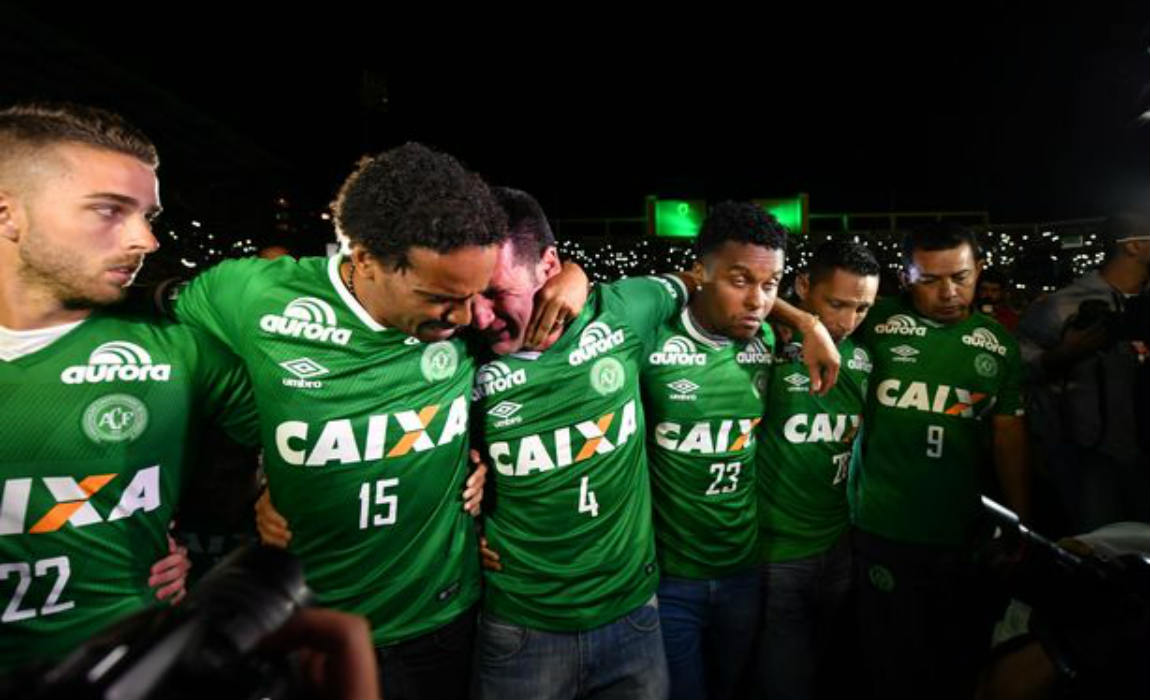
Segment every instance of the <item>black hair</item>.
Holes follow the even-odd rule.
[[[879,276],[881,271],[880,266],[872,252],[862,244],[847,240],[831,240],[819,246],[814,252],[807,269],[810,283],[812,285],[831,275],[836,268],[860,276]]]
[[[408,143],[373,156],[363,158],[342,185],[333,207],[338,229],[354,244],[362,245],[371,255],[396,268],[408,267],[408,251],[413,247],[424,247],[439,253],[446,253],[465,246],[486,246],[500,243],[506,237],[506,217],[488,187],[479,176],[465,169],[455,158],[417,143]]]
[[[969,245],[975,260],[982,258],[976,234],[968,228],[959,224],[951,222],[938,222],[915,229],[904,236],[902,243],[902,258],[904,266],[909,268],[913,262],[913,253],[917,251],[933,251],[948,250],[959,247],[964,244]]]
[[[725,201],[711,208],[703,223],[699,234],[694,244],[696,256],[700,259],[719,248],[726,242],[747,243],[785,252],[787,235],[787,229],[778,222],[776,218],[757,205],[747,202]]]
[[[531,195],[521,190],[507,187],[493,187],[492,192],[507,218],[508,236],[511,240],[516,264],[534,264],[539,262],[547,248],[555,246],[555,238],[546,216],[539,202]]]

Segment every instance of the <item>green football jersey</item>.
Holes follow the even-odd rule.
[[[858,465],[852,472],[855,523],[865,531],[895,540],[951,546],[964,544],[979,509],[979,496],[993,476],[992,417],[996,415],[1022,416],[1020,356],[1017,343],[1001,324],[979,312],[958,323],[946,326],[917,314],[907,298],[882,299],[871,311],[861,332],[874,364]]]
[[[478,600],[480,583],[474,526],[459,500],[468,472],[468,407],[475,363],[463,340],[427,343],[376,322],[342,284],[338,257],[227,261],[200,276],[179,294],[176,316],[219,337],[241,357],[251,375],[259,411],[265,468],[273,503],[288,521],[294,535],[289,548],[301,558],[307,580],[322,605],[365,616],[371,622],[375,644],[393,643],[432,631],[460,615]]]
[[[811,396],[809,372],[801,357],[802,334],[795,331],[790,342],[777,352],[764,407],[767,418],[760,426],[760,438],[756,456],[762,560],[768,562],[784,561],[817,555],[831,548],[850,524],[846,485],[852,449],[862,418],[868,381],[872,366],[869,354],[846,337],[838,346],[843,362],[836,385],[824,396]]]
[[[167,531],[198,438],[196,427],[209,417],[217,419],[235,437],[253,443],[257,437],[253,402],[243,368],[222,346],[190,328],[99,310],[46,347],[10,361],[0,361],[0,623],[0,671],[59,658],[117,620],[156,602],[147,582],[151,565],[168,554]]]
[[[774,336],[768,325],[750,342],[737,342],[705,332],[687,309],[657,330],[655,348],[643,359],[642,388],[649,429],[647,440],[652,485],[654,522],[660,568],[664,575],[695,579],[721,578],[752,566],[756,563],[755,430],[763,415],[763,393],[768,383]]]
[[[586,630],[614,621],[651,598],[658,580],[650,511],[650,491],[644,444],[644,420],[639,387],[639,363],[656,327],[678,310],[687,293],[681,284],[668,278],[637,278],[595,288],[585,307],[552,348],[543,353],[519,353],[485,364],[478,374],[473,403],[495,487],[495,499],[486,519],[486,534],[492,548],[500,553],[503,571],[486,573],[485,611],[500,619],[531,628],[558,631]]]

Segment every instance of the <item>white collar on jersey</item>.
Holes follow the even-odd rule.
[[[387,326],[381,324],[373,318],[354,296],[349,292],[340,275],[340,266],[344,258],[342,254],[338,253],[329,259],[329,276],[332,286],[348,308],[370,329],[374,331],[386,330]]]
[[[730,344],[732,341],[726,337],[714,335],[702,329],[691,312],[689,306],[685,306],[681,314],[681,320],[689,335],[695,340],[713,349],[720,349]]]
[[[27,330],[12,330],[0,325],[0,361],[10,362],[25,356],[33,354],[47,347],[83,323],[86,318],[79,321],[52,326],[46,328]]]

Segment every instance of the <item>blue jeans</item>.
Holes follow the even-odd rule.
[[[759,648],[758,689],[761,696],[781,700],[800,700],[815,696],[815,672],[830,640],[829,633],[841,612],[852,582],[851,545],[848,532],[830,549],[818,555],[787,561],[767,563],[762,566],[763,585],[765,592],[763,637]]]
[[[485,614],[480,617],[478,655],[478,698],[494,700],[539,699],[572,700],[577,699],[662,700],[667,697],[668,681],[657,602],[653,596],[651,601],[612,623],[590,630],[575,632],[548,632],[511,624]]]
[[[760,590],[757,572],[750,570],[736,575],[720,579],[699,580],[663,577],[658,590],[663,635],[671,684],[671,697],[677,700],[701,699],[722,700],[733,697],[738,683],[750,660],[759,616]]]

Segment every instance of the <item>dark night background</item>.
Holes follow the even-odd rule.
[[[282,194],[303,210],[321,210],[359,154],[417,139],[454,153],[493,182],[535,192],[553,217],[642,216],[643,195],[751,198],[809,193],[812,212],[915,210],[988,210],[994,223],[1102,216],[1121,207],[1146,209],[1150,196],[1150,123],[1138,119],[1150,106],[1150,6],[1143,2],[1085,4],[1068,14],[1038,7],[976,11],[963,3],[952,18],[902,15],[838,20],[829,6],[806,17],[657,15],[617,29],[604,17],[583,25],[569,18],[522,15],[523,28],[448,32],[434,23],[364,15],[236,18],[188,6],[147,13],[94,5],[79,10],[42,2],[8,5],[0,32],[0,102],[33,97],[72,99],[116,108],[144,127],[161,148],[163,196],[170,211],[187,212],[232,235],[271,236],[272,199]]]

